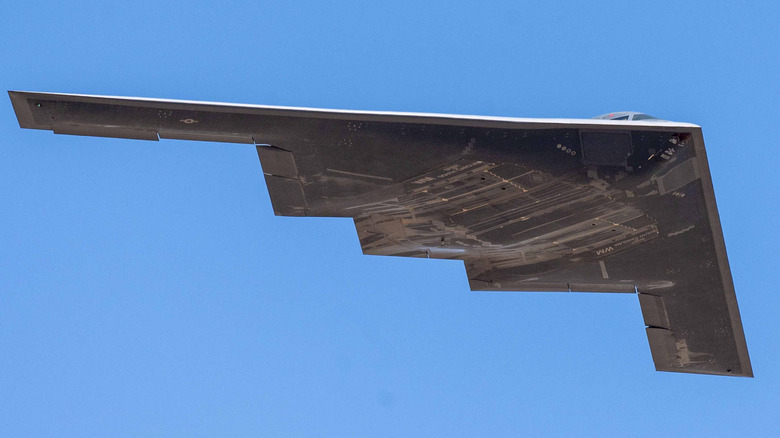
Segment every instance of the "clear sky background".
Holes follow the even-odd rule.
[[[587,118],[612,111],[634,110],[703,126],[719,209],[755,379],[655,372],[637,298],[630,294],[503,293],[470,292],[461,262],[363,256],[351,220],[274,217],[254,146],[176,141],[153,142],[62,136],[19,128],[8,97],[0,98],[0,436],[373,437],[451,436],[768,436],[780,432],[780,293],[778,289],[778,210],[780,114],[780,5],[776,2],[410,2],[218,2],[5,1],[0,8],[0,87],[10,89],[348,109],[453,113],[502,116]]]

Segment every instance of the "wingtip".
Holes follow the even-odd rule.
[[[30,129],[49,129],[49,127],[41,127],[36,125],[28,103],[26,97],[33,93],[28,92],[11,90],[7,90],[10,99],[16,115],[20,127]]]
[[[16,96],[20,96],[26,94],[30,94],[30,92],[23,91],[19,90],[7,90],[8,95],[12,98]]]

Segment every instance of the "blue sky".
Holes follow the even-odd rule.
[[[768,435],[779,430],[780,385],[777,275],[778,155],[780,6],[775,2],[533,2],[295,2],[26,2],[0,5],[0,84],[4,89],[116,95],[311,107],[532,117],[586,118],[612,111],[631,110],[702,125],[755,380],[654,372],[637,299],[634,295],[470,292],[460,262],[363,256],[351,220],[274,217],[254,147],[247,145],[170,141],[154,142],[72,137],[19,129],[9,101],[0,105],[0,407],[0,436],[549,436]]]

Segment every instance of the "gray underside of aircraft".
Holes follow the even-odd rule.
[[[178,139],[255,144],[275,213],[281,216],[352,217],[364,254],[463,260],[472,291],[537,291],[637,293],[656,370],[752,377],[750,364],[713,191],[701,128],[696,125],[655,120],[523,119],[426,114],[344,111],[9,91],[21,127],[71,134],[151,140]]]

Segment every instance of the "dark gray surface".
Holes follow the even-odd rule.
[[[660,122],[618,122],[602,120],[555,120],[488,118],[436,115],[348,112],[19,92],[9,92],[21,127],[71,134],[144,139],[171,138],[256,144],[276,215],[353,217],[364,254],[453,259],[464,260],[472,290],[607,292],[638,293],[653,358],[657,370],[743,376],[752,374],[713,193],[701,129],[695,125]]]

